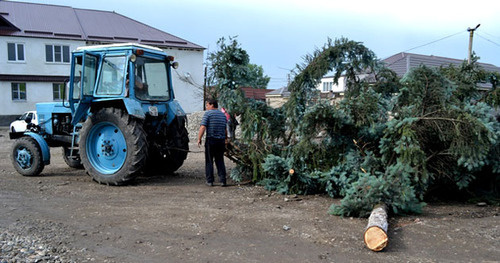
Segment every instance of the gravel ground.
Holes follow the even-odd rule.
[[[0,247],[1,251],[0,258],[0,262],[4,263],[11,262],[81,262],[86,261],[76,255],[85,251],[85,248],[78,250],[68,247],[68,242],[65,238],[69,230],[61,223],[37,221],[32,221],[25,219],[28,221],[18,222],[10,225],[8,229],[0,228]]]
[[[197,139],[197,137],[201,121],[204,114],[203,110],[200,112],[195,112],[187,115],[188,118],[187,129],[189,133],[189,137],[191,142],[196,143]]]

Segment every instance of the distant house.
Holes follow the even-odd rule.
[[[271,107],[276,108],[278,108],[284,105],[289,98],[290,96],[290,92],[289,92],[287,87],[281,87],[283,88],[276,89],[270,92],[265,94],[266,100],[266,104]]]
[[[291,93],[288,89],[288,87],[283,87],[278,89],[272,90],[272,91],[265,94],[266,102],[267,105],[274,108],[278,108],[282,106],[287,102],[290,97]],[[331,90],[330,92],[323,92],[319,93],[320,100],[321,99],[330,99],[335,100],[339,96],[334,94]]]
[[[243,87],[239,88],[244,92],[246,98],[253,99],[266,102],[266,94],[273,91],[274,90],[268,89],[261,89],[250,87]]]
[[[424,65],[428,67],[437,67],[453,65],[457,66],[462,64],[464,60],[436,56],[432,56],[401,52],[382,60],[386,67],[393,70],[400,78],[414,68]],[[342,97],[346,88],[345,78],[341,77],[338,81],[338,85],[335,85],[333,79],[334,79],[333,75],[327,75],[321,79],[321,81],[317,87],[318,90],[323,93],[333,93],[333,96]],[[491,64],[483,63],[478,64],[485,70],[492,72],[500,72],[500,67]]]
[[[425,55],[417,54],[401,52],[387,58],[382,61],[387,67],[394,71],[397,75],[401,77],[405,74],[410,71],[410,69],[424,65],[428,67],[436,67],[447,66],[451,65],[458,66],[462,64],[464,60],[442,57],[430,55],[431,56]],[[484,70],[494,72],[500,72],[500,67],[491,64],[483,63],[478,63]]]
[[[200,111],[204,105],[201,97],[197,96],[197,88],[192,83],[203,84],[203,47],[114,12],[82,9],[62,6],[4,1],[0,1],[0,93],[5,95],[0,96],[0,125],[8,124],[14,117],[27,110],[34,109],[37,102],[55,101],[62,100],[64,83],[69,77],[71,51],[80,46],[115,43],[132,42],[160,47],[180,63],[180,67],[173,74],[173,82],[176,98],[187,112]],[[189,81],[185,81],[184,76],[189,76]]]

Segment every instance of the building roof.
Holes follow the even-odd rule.
[[[265,97],[289,97],[290,95],[290,91],[288,91],[288,87],[284,87],[277,89],[273,90],[265,95],[267,96]]]
[[[152,46],[141,44],[130,42],[132,43],[127,43],[109,44],[99,45],[85,46],[77,47],[76,51],[82,51],[87,50],[91,51],[97,49],[113,49],[113,48],[117,49],[121,48],[130,47],[148,49],[156,50],[157,51],[161,52],[163,51],[159,48]]]
[[[161,47],[170,47],[192,49],[204,49],[203,47],[119,14],[115,12],[73,8],[68,6],[49,5],[7,1],[0,0],[0,35],[8,36],[32,37],[58,39],[64,39],[101,42],[110,43],[133,42]]]
[[[266,94],[274,90],[269,89],[260,89],[249,87],[241,87],[241,89],[244,93],[246,98],[249,98],[257,100],[261,100],[265,101],[266,97]]]
[[[387,67],[394,71],[398,76],[402,76],[407,73],[410,69],[423,65],[430,67],[434,67],[449,66],[450,64],[455,66],[460,65],[464,62],[464,60],[442,57],[430,55],[425,55],[409,53],[401,52],[387,58],[382,61]],[[488,71],[495,72],[500,72],[500,67],[491,64],[483,63],[478,63],[483,69]]]

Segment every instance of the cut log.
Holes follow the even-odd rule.
[[[387,212],[387,208],[385,204],[380,204],[375,206],[370,215],[368,222],[364,235],[364,240],[367,247],[373,251],[380,251],[386,247],[388,242],[387,229],[388,231]]]

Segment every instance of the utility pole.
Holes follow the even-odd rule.
[[[207,66],[205,66],[204,73],[204,77],[203,94],[203,108],[204,112],[206,110],[206,106],[205,103],[207,99],[207,94],[206,96],[207,90]]]
[[[475,28],[471,29],[470,27],[466,30],[469,32],[470,32],[469,42],[468,57],[468,64],[472,63],[471,62],[472,51],[473,37],[474,32],[480,25],[479,23]]]

